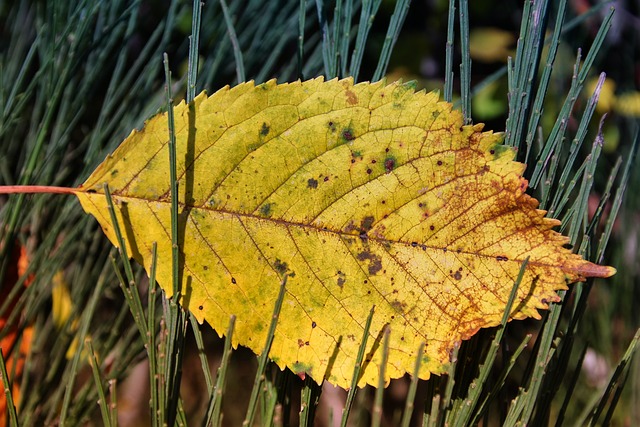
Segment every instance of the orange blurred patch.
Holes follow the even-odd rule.
[[[25,360],[30,350],[33,332],[33,326],[28,326],[23,330],[19,346],[16,353],[14,347],[19,337],[19,331],[16,325],[10,325],[8,333],[0,340],[0,347],[6,362],[7,372],[12,383],[12,394],[16,407],[19,403],[20,394],[19,385],[24,366]],[[29,264],[26,248],[16,242],[7,269],[0,293],[0,301],[6,300],[14,286],[25,273]],[[0,394],[0,425],[7,425],[7,405],[3,382],[0,378],[1,389]],[[13,300],[8,309],[0,319],[0,330],[4,330],[8,319],[11,315],[15,307],[15,303],[21,295],[17,295]],[[24,279],[24,287],[28,286],[33,280],[33,273]]]

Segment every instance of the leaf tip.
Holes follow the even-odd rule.
[[[596,264],[589,262],[587,262],[577,268],[577,273],[586,278],[588,277],[607,278],[612,276],[616,274],[617,270],[613,267],[609,266],[604,266]]]

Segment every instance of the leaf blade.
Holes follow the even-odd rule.
[[[555,291],[587,276],[608,277],[616,270],[590,263],[562,247],[568,240],[551,229],[559,223],[537,209],[537,201],[526,194],[527,182],[522,176],[524,165],[513,161],[514,151],[502,145],[502,135],[482,131],[482,125],[463,126],[462,116],[434,93],[414,92],[413,86],[380,82],[354,85],[352,79],[324,81],[320,79],[279,85],[274,81],[255,86],[251,82],[196,97],[191,108],[182,103],[175,107],[181,231],[184,230],[182,300],[201,323],[204,319],[221,332],[232,314],[238,318],[233,342],[260,351],[278,289],[272,285],[288,275],[287,294],[270,356],[279,366],[348,388],[368,307],[378,306],[370,334],[373,345],[359,384],[376,384],[381,355],[380,342],[386,324],[391,328],[388,374],[393,379],[413,370],[418,344],[427,342],[420,378],[446,371],[450,350],[459,341],[471,337],[479,328],[499,325],[513,283],[525,258],[530,259],[512,318],[539,317],[538,311],[557,299]],[[166,137],[166,116],[160,115],[149,120],[142,131],[134,131],[76,192],[86,212],[95,216],[114,243],[103,203],[102,183],[107,181],[119,208],[118,220],[125,224],[129,253],[149,270],[152,242],[158,242],[158,282],[168,290],[171,248]]]

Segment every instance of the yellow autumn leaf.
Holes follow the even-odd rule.
[[[380,338],[386,324],[391,329],[387,379],[400,377],[413,368],[419,343],[426,342],[420,378],[445,371],[454,344],[483,328],[498,325],[523,260],[530,258],[515,304],[514,319],[539,318],[538,310],[559,299],[555,291],[588,276],[607,277],[616,270],[592,264],[562,247],[568,240],[552,229],[559,221],[545,218],[536,201],[525,193],[524,165],[513,161],[514,152],[501,144],[501,135],[482,131],[482,125],[462,126],[462,116],[434,93],[415,92],[411,85],[376,83],[353,84],[351,79],[327,81],[321,79],[278,85],[273,80],[256,86],[251,82],[223,89],[208,97],[201,93],[189,107],[183,103],[175,107],[180,212],[182,304],[220,333],[226,329],[231,314],[237,315],[234,343],[261,352],[283,275],[288,275],[287,290],[270,356],[279,366],[348,388],[365,322],[372,306],[376,307],[367,350],[368,356],[359,384],[376,384],[381,357]],[[166,293],[171,295],[170,191],[167,116],[163,113],[149,120],[141,131],[134,131],[76,192],[85,211],[96,217],[112,243],[117,244],[103,192],[103,183],[109,184],[129,253],[149,271],[153,241],[158,243],[157,278]]]

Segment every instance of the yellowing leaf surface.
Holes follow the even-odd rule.
[[[273,81],[255,86],[252,82],[220,90],[209,97],[201,93],[189,107],[183,103],[175,107],[179,187],[183,306],[218,331],[225,331],[231,314],[237,315],[234,343],[262,351],[281,279],[288,274],[287,291],[270,356],[279,366],[348,388],[365,322],[372,306],[376,306],[361,384],[376,384],[381,356],[380,338],[386,324],[391,329],[388,377],[397,378],[412,370],[420,342],[426,342],[420,378],[445,371],[453,344],[470,337],[480,328],[498,325],[523,260],[530,258],[511,318],[539,317],[538,311],[557,299],[556,291],[588,276],[607,277],[616,270],[591,264],[561,246],[568,240],[552,229],[559,221],[545,218],[536,201],[525,193],[527,182],[522,176],[524,165],[513,161],[514,152],[501,144],[501,135],[481,131],[483,125],[463,126],[461,115],[434,93],[415,92],[411,85],[376,83],[353,84],[351,79],[326,81],[321,79],[278,85]],[[76,192],[85,210],[96,217],[109,239],[117,244],[103,192],[103,183],[110,185],[130,254],[150,271],[152,242],[158,243],[157,277],[161,286],[171,295],[170,187],[167,118],[164,113],[149,120],[141,131],[134,131]]]

